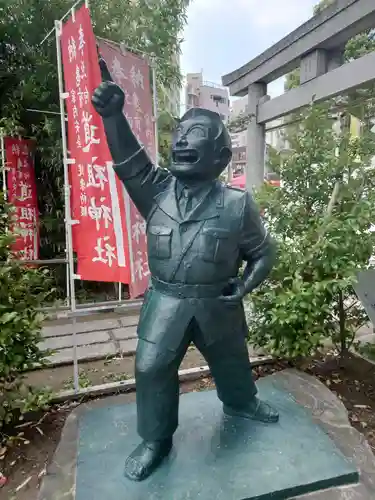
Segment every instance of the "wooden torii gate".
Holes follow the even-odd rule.
[[[343,53],[347,40],[367,29],[375,28],[375,0],[335,0],[337,1],[309,20],[263,53],[240,68],[222,77],[223,86],[228,86],[232,96],[248,96],[247,114],[251,117],[247,129],[247,144],[248,148],[246,172],[246,186],[249,190],[263,184],[265,163],[265,124],[279,118],[283,117],[308,105],[313,101],[319,102],[369,84],[375,81],[375,51],[352,62],[343,64]],[[267,94],[267,84],[300,67],[301,85],[272,100]]]

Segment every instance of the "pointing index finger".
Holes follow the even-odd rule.
[[[106,63],[104,59],[102,58],[99,59],[99,63],[102,79],[103,82],[113,82],[113,80]]]
[[[105,82],[113,82],[113,78],[112,77],[105,61],[102,57],[98,49],[99,64],[101,73],[102,81]]]

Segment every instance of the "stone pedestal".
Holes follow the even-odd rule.
[[[260,396],[277,407],[280,412],[280,424],[269,425],[223,416],[221,406],[214,391],[191,393],[181,396],[179,428],[175,436],[174,448],[170,456],[150,478],[140,483],[134,483],[123,477],[123,464],[125,458],[140,441],[136,433],[136,408],[134,403],[126,402],[126,396],[119,396],[84,405],[74,412],[68,420],[54,460],[49,469],[40,493],[40,500],[118,500],[191,500],[282,500],[296,497],[310,500],[375,499],[375,459],[367,443],[350,425],[343,405],[323,384],[311,377],[291,370],[287,370],[262,379],[258,383]]]

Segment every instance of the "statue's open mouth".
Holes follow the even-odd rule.
[[[176,150],[172,152],[172,158],[174,163],[188,163],[193,164],[197,162],[198,162],[199,158],[198,152],[196,150],[192,149],[188,149],[186,150]]]

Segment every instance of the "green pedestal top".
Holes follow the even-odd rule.
[[[295,402],[292,396],[275,383],[275,377],[268,377],[258,381],[260,396],[274,405],[280,411],[280,423],[275,425],[267,425],[223,416],[221,404],[214,391],[190,393],[180,397],[180,425],[175,437],[175,446],[169,458],[150,478],[141,483],[134,483],[123,477],[123,464],[126,457],[140,441],[136,433],[136,404],[115,405],[90,408],[80,416],[76,487],[76,500],[271,500],[280,500],[330,487],[358,481],[356,467],[348,462],[322,428],[313,421],[310,413]]]

